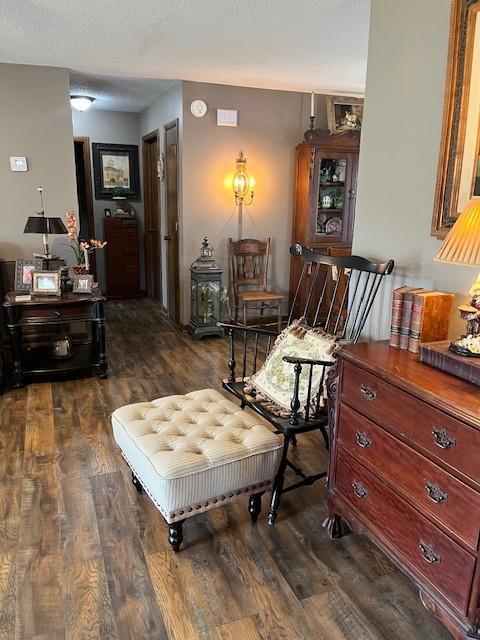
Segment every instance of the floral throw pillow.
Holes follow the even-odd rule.
[[[290,403],[293,397],[295,376],[294,365],[284,361],[283,357],[288,356],[298,358],[305,358],[328,361],[334,364],[334,354],[338,347],[334,337],[319,329],[313,329],[308,327],[304,318],[294,322],[279,335],[271,351],[261,369],[252,376],[246,379],[244,391],[249,394],[254,394],[257,400],[261,401],[269,411],[282,417],[288,417],[291,412]],[[325,406],[326,394],[325,390],[326,374],[322,376],[324,367],[318,365],[313,367],[311,399],[311,414],[315,409],[314,405],[321,383],[323,387],[321,391],[320,406]],[[300,411],[304,416],[307,402],[310,365],[303,365],[300,380],[299,396],[300,402]]]

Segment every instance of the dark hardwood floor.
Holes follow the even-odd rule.
[[[128,471],[111,436],[110,415],[116,407],[129,403],[211,386],[218,388],[226,367],[226,343],[215,338],[199,343],[168,325],[160,315],[158,302],[144,301],[107,304],[107,348],[111,376],[106,381],[93,377],[70,381],[36,384],[0,395],[0,640],[120,639],[223,640],[293,639],[312,640],[445,640],[450,637],[421,604],[411,584],[363,537],[349,536],[332,543],[320,527],[326,512],[322,483],[285,495],[276,526],[270,529],[265,523],[266,505],[257,525],[252,527],[245,503],[212,511],[186,521],[184,550],[175,556],[169,548],[164,521],[146,495],[137,496]],[[319,437],[304,434],[299,440],[298,455],[311,469],[325,466],[325,455]]]

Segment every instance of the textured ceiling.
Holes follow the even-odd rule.
[[[0,0],[0,62],[6,62],[67,67],[78,73],[102,76],[137,76],[161,79],[181,79],[247,86],[305,91],[363,93],[365,83],[370,0],[103,0],[84,0],[80,3],[67,0],[25,0],[14,2]]]
[[[105,76],[72,72],[70,76],[70,93],[90,96],[96,98],[90,109],[109,110],[114,110],[139,113],[175,85],[175,80],[161,80],[152,78]]]

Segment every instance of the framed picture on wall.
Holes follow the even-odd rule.
[[[100,200],[112,199],[113,190],[119,187],[124,189],[126,198],[135,201],[140,200],[140,187],[139,166],[138,145],[127,145],[100,143],[92,143],[95,191],[95,199]]]
[[[364,102],[363,98],[346,97],[338,96],[327,96],[327,111],[328,125],[329,129],[332,134],[339,134],[348,131],[356,132],[360,133],[362,127],[363,117],[363,110]]]

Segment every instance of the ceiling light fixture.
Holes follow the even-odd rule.
[[[71,95],[70,98],[71,106],[75,109],[82,112],[88,110],[91,106],[95,98],[87,96],[79,95]]]

